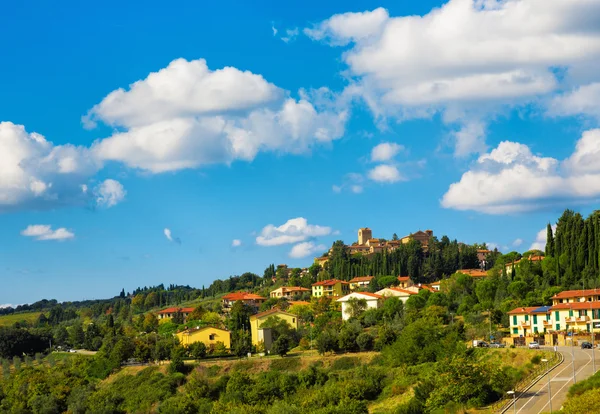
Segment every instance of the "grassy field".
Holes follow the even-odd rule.
[[[25,321],[29,323],[35,322],[39,316],[41,312],[27,312],[25,313],[19,313],[7,315],[0,316],[0,327],[7,326],[11,326],[17,322]]]

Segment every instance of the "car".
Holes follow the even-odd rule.
[[[592,349],[593,347],[591,343],[586,341],[585,341],[581,343],[581,348],[584,349]]]
[[[529,349],[540,349],[539,343],[537,342],[533,342],[529,343]]]
[[[504,348],[505,346],[505,344],[503,343],[493,342],[488,346],[491,348]]]
[[[483,341],[478,341],[477,343],[477,347],[489,347],[489,344],[487,342]]]

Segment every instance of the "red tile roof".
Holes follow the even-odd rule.
[[[529,314],[533,312],[535,310],[541,307],[539,306],[535,306],[533,307],[520,307],[512,310],[507,313],[510,314]]]
[[[592,302],[586,302],[564,303],[551,306],[551,310],[563,310],[568,309],[579,310],[600,309],[600,301],[594,301]]]
[[[457,271],[457,273],[462,273],[468,275],[472,277],[487,277],[488,275],[486,271],[484,271],[477,269],[462,269]]]
[[[408,276],[399,276],[398,275],[397,280],[402,281],[409,281],[410,279],[410,277]]]
[[[185,308],[181,308],[171,307],[157,312],[158,314],[162,314],[175,313],[178,311],[180,311],[182,313],[191,313],[196,308],[187,307]]]
[[[363,276],[361,277],[356,277],[350,280],[349,283],[371,281],[374,277],[372,276]]]
[[[310,290],[310,289],[302,287],[286,287],[284,286],[282,291],[291,292],[309,292]],[[274,291],[277,290],[276,288]]]
[[[235,301],[242,300],[240,301],[249,300],[266,300],[266,298],[260,296],[252,293],[242,292],[233,292],[235,293],[230,293],[223,296],[222,299],[224,300]]]
[[[328,280],[322,281],[312,284],[312,286],[332,286],[338,283],[347,284],[349,283],[347,282],[335,279],[330,279],[332,280]]]
[[[288,312],[284,311],[279,308],[275,307],[266,311],[260,312],[254,315],[249,316],[252,318],[261,318],[268,315],[276,313],[281,313],[296,317],[298,317],[297,316]]]
[[[406,290],[401,288],[393,287],[389,287],[386,289],[388,289],[404,293],[411,294],[409,295],[414,295],[418,294],[417,292]]]
[[[600,289],[587,289],[585,290],[573,290],[563,291],[553,296],[552,299],[558,299],[571,298],[587,296],[594,295],[600,295]]]
[[[383,296],[381,295],[376,294],[368,292],[355,292],[344,296],[337,300],[338,301],[340,301],[345,298],[349,296],[356,295],[363,295],[379,299],[383,298]]]

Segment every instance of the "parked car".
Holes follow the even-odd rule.
[[[489,347],[489,344],[487,342],[483,341],[477,341],[477,345],[475,346],[480,347]]]
[[[537,342],[533,342],[529,343],[529,349],[540,349],[539,343]]]
[[[592,349],[593,347],[591,343],[586,341],[585,341],[581,343],[581,348],[584,349]]]
[[[490,349],[491,348],[504,348],[505,346],[505,344],[503,343],[493,342],[489,344]]]

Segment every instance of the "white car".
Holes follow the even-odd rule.
[[[539,343],[537,342],[533,342],[529,343],[529,349],[540,349]]]

